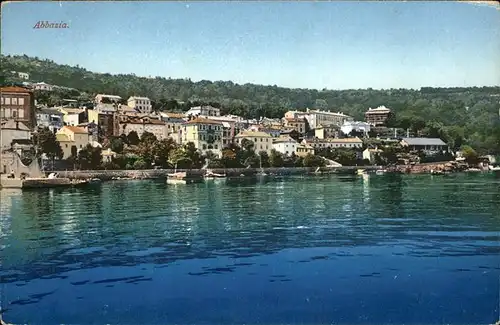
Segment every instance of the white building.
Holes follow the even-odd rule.
[[[345,121],[349,121],[353,120],[351,117],[340,112],[336,112],[316,110],[311,110],[307,109],[307,114],[303,117],[308,121],[310,129],[315,129],[319,125],[325,126],[334,125],[340,126],[344,124]]]
[[[52,91],[54,90],[54,86],[46,83],[45,82],[41,82],[39,83],[35,83],[32,85],[33,89],[37,90],[48,91]]]
[[[138,97],[132,96],[134,97],[130,97],[127,101],[128,106],[142,113],[149,114],[152,110],[152,106],[151,101],[149,98],[145,97]]]
[[[19,78],[27,80],[29,79],[29,74],[27,73],[21,72],[17,72]]]
[[[186,116],[192,115],[190,116],[198,116],[205,117],[220,116],[220,110],[221,109],[210,106],[196,106],[198,107],[193,107],[188,110],[185,114],[186,114]]]
[[[56,133],[63,125],[63,118],[64,114],[56,109],[44,108],[36,111],[36,120],[38,128],[44,128],[46,127],[54,133]]]
[[[353,138],[334,138],[320,139],[316,138],[308,139],[304,139],[302,142],[303,145],[308,145],[312,146],[316,150],[330,148],[334,149],[339,148],[351,148],[349,149],[362,148],[363,146],[363,141],[357,137]]]
[[[85,112],[85,110],[83,109],[62,107],[57,109],[63,114],[63,121],[65,125],[76,126],[80,124],[82,119],[81,114]]]
[[[341,131],[345,134],[348,135],[353,131],[357,132],[361,132],[365,134],[365,135],[369,133],[371,128],[370,124],[366,122],[352,121],[345,121],[341,127]]]
[[[112,102],[117,102],[121,100],[122,99],[120,96],[103,94],[99,94],[95,96],[95,104],[102,103],[103,99],[107,98],[106,99]]]
[[[297,150],[298,143],[293,139],[289,137],[280,137],[276,139],[275,139],[273,143],[273,148],[277,151],[285,155],[289,156],[296,152]]]

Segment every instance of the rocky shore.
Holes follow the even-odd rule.
[[[387,168],[387,172],[404,173],[412,174],[429,173],[446,173],[461,172],[465,171],[469,169],[468,165],[464,163],[460,163],[453,161],[448,162],[430,163],[423,164],[405,165],[400,165]]]

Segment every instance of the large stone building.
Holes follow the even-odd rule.
[[[223,125],[221,122],[209,119],[199,117],[189,121],[184,124],[181,137],[183,144],[190,142],[194,143],[195,147],[203,153],[210,151],[219,156],[221,156],[223,147]]]
[[[307,109],[306,112],[296,111],[289,111],[285,113],[285,119],[300,119],[304,118],[307,122],[310,129],[316,129],[319,125],[326,126],[334,125],[341,126],[346,121],[352,121],[353,118],[340,112],[336,112],[317,110],[313,110]]]
[[[293,129],[297,131],[298,133],[303,134],[306,132],[306,128],[307,122],[305,118],[303,117],[293,118],[289,117],[285,117],[284,120],[284,127],[289,129]]]
[[[73,145],[76,149],[76,154],[86,146],[91,143],[91,139],[87,129],[79,127],[73,126],[65,126],[56,133],[56,138],[60,145],[63,152],[63,159],[71,158]]]
[[[116,103],[121,101],[122,99],[121,97],[116,95],[99,94],[95,96],[95,104],[103,103],[108,102],[114,102]]]
[[[31,139],[31,133],[30,129],[21,122],[13,120],[8,120],[6,121],[2,121],[0,125],[0,150],[5,150],[11,148],[14,140],[27,140]]]
[[[196,106],[198,107],[193,107],[189,109],[186,113],[187,116],[191,115],[192,116],[209,117],[216,116],[220,116],[220,110],[221,109],[210,106]]]
[[[368,124],[375,126],[384,126],[387,120],[391,115],[392,113],[390,109],[384,106],[380,106],[374,109],[370,108],[365,113],[365,119]]]
[[[255,153],[259,154],[262,150],[269,154],[273,147],[273,137],[267,133],[259,131],[250,131],[246,130],[239,133],[235,138],[235,139],[239,146],[243,146],[242,145],[244,139],[249,140],[253,143],[253,148]]]
[[[127,101],[128,106],[136,110],[141,113],[150,114],[152,111],[152,106],[151,101],[149,98],[145,97],[139,97],[131,96]]]
[[[7,120],[12,119],[21,122],[31,129],[33,130],[36,125],[34,98],[33,92],[27,88],[15,86],[10,86],[6,87],[0,87],[0,94],[1,98],[0,109],[0,120]]]
[[[166,123],[158,119],[148,117],[138,118],[133,117],[129,117],[124,119],[119,122],[119,126],[120,134],[128,135],[130,132],[135,131],[140,138],[145,132],[151,133],[159,140],[166,138],[168,135],[166,125]]]

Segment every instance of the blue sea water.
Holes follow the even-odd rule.
[[[217,181],[184,185],[169,185],[159,181],[117,181],[82,189],[18,191],[1,190],[0,246],[1,250],[1,310],[4,321],[16,324],[391,324],[491,324],[499,319],[500,239],[500,179],[489,175],[454,175],[449,177],[422,175],[373,175],[364,177],[319,176]]]

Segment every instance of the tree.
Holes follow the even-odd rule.
[[[110,148],[112,151],[117,153],[120,154],[122,153],[124,148],[124,144],[123,140],[119,137],[115,137],[111,139],[110,144]]]
[[[147,163],[143,160],[141,159],[137,159],[133,164],[133,169],[139,170],[148,168],[147,167]]]
[[[204,157],[207,168],[222,168],[224,167],[220,158],[215,154],[211,151],[207,151]]]
[[[285,163],[283,156],[283,154],[274,149],[272,149],[269,156],[269,162],[271,167],[284,167]]]
[[[141,135],[140,140],[141,143],[146,143],[146,142],[151,144],[157,141],[157,140],[156,136],[152,133],[146,131]]]
[[[170,155],[176,147],[175,141],[171,138],[167,138],[155,142],[152,147],[152,153],[154,157],[154,161],[156,166],[163,168],[168,168],[172,166],[169,163],[169,159]]]
[[[259,163],[260,167],[261,167],[265,168],[270,167],[269,158],[269,156],[266,151],[260,151],[259,154]]]
[[[479,160],[479,156],[475,150],[471,147],[467,145],[465,145],[461,148],[462,154],[468,164],[474,165],[478,164]]]
[[[303,159],[303,166],[306,167],[321,167],[325,166],[325,161],[320,156],[316,156],[309,153]]]
[[[128,143],[131,145],[138,145],[140,141],[140,140],[136,131],[130,131],[128,135],[127,136]]]
[[[102,159],[101,152],[101,147],[94,147],[89,144],[81,150],[78,154],[78,160],[79,168],[85,170],[95,170],[100,168]]]
[[[38,152],[46,155],[50,159],[51,159],[53,163],[55,158],[61,159],[63,156],[63,152],[61,147],[54,133],[47,128],[43,128],[37,132],[35,132],[33,136],[33,140]]]
[[[228,168],[239,168],[244,167],[238,158],[240,156],[239,152],[242,150],[235,144],[231,144],[226,148],[222,149],[222,154],[221,163],[223,167]]]
[[[398,155],[401,151],[398,147],[394,146],[388,146],[381,149],[384,150],[380,153],[378,157],[381,158],[376,162],[382,165],[385,165],[396,164],[398,160]]]

